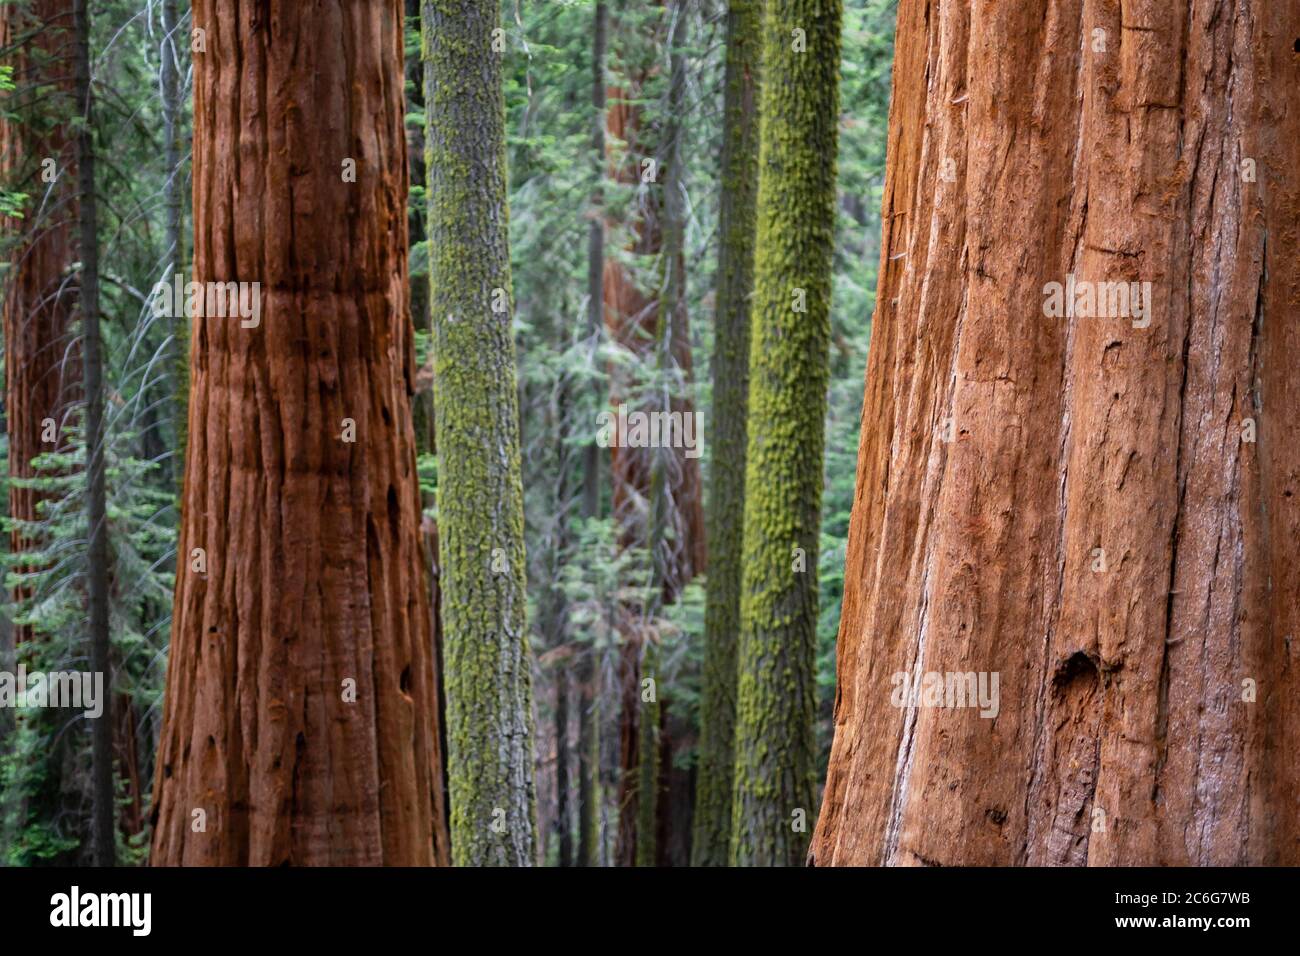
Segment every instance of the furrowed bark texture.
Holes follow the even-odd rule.
[[[435,358],[435,427],[438,451],[438,497],[447,696],[453,858],[456,865],[532,865],[536,824],[530,665],[527,652],[524,527],[510,273],[501,54],[491,48],[499,14],[496,0],[433,0],[423,5],[430,247]]]
[[[70,330],[76,303],[76,280],[68,270],[77,258],[75,235],[78,212],[75,189],[77,180],[71,137],[59,111],[72,115],[73,0],[38,0],[28,8],[0,6],[0,48],[16,47],[9,59],[16,91],[10,95],[10,109],[19,115],[0,123],[0,172],[7,188],[28,195],[21,219],[8,219],[4,230],[17,240],[4,290],[3,323],[5,354],[5,416],[9,445],[9,477],[27,480],[36,476],[30,460],[63,446],[62,435],[68,411],[78,396],[81,368]],[[40,491],[11,481],[9,488],[9,516],[17,522],[36,522]],[[30,529],[19,524],[10,531],[10,553],[18,555],[33,546]],[[55,442],[42,441],[47,418],[56,422]],[[16,643],[30,638],[30,626],[15,627]],[[25,587],[15,590],[15,600],[28,596]],[[44,173],[53,169],[55,182],[44,182]]]
[[[815,798],[815,640],[817,616],[817,564],[828,368],[842,6],[839,0],[771,0],[764,21],[763,80],[760,95],[760,144],[743,550],[731,860],[736,865],[799,865],[804,859]],[[796,48],[795,29],[804,31],[806,48]]]
[[[153,864],[298,865],[446,863],[427,571],[421,553],[419,500],[410,409],[414,372],[407,285],[406,171],[402,92],[401,2],[245,5],[229,0],[198,0],[193,25],[206,33],[206,52],[195,53],[194,165],[195,281],[261,282],[261,325],[245,329],[238,318],[193,319],[189,434],[172,642],[155,794]],[[206,573],[193,571],[196,548],[206,552]],[[355,182],[344,182],[344,159],[355,159]]]
[[[707,583],[701,723],[692,859],[696,866],[726,866],[730,845],[736,686],[736,651],[739,628],[750,334],[750,299],[752,292],[758,170],[758,90],[762,35],[762,4],[757,0],[731,0],[727,23],[718,265],[712,370],[713,398],[709,492],[706,520],[710,565]]]
[[[1300,448],[1297,305],[1300,298],[1300,113],[1295,104],[1300,7],[1258,2],[1044,0],[1013,5],[902,1],[899,10],[880,268],[840,633],[835,736],[827,785],[810,857],[817,864],[1227,865],[1300,863],[1297,627]],[[996,718],[975,708],[891,706],[892,674],[998,672],[1001,684]],[[1045,317],[1045,285],[1077,281],[1151,282],[1146,317]]]

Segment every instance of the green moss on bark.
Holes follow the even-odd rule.
[[[501,53],[492,49],[499,12],[496,0],[425,0],[422,6],[422,55],[425,65],[431,305],[434,333],[434,393],[446,670],[452,858],[455,865],[531,865],[534,861],[535,810],[530,677],[526,640],[523,517],[514,341],[512,331]]]
[[[720,241],[712,367],[713,395],[709,504],[706,516],[710,564],[707,584],[699,766],[691,862],[698,866],[722,866],[728,863],[732,809],[737,637],[740,625],[741,558],[743,522],[750,332],[750,298],[752,291],[758,168],[758,89],[761,52],[762,0],[733,0],[729,5],[726,44],[723,145],[721,162]]]
[[[736,865],[801,865],[815,808],[815,635],[817,615],[817,562],[827,384],[837,138],[841,0],[769,0],[764,20],[763,81],[760,102],[760,175],[752,327],[741,616],[731,858]]]

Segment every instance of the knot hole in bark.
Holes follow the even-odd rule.
[[[1077,680],[1091,678],[1093,685],[1097,682],[1099,671],[1097,664],[1084,651],[1077,651],[1059,664],[1053,677],[1053,688],[1058,696],[1065,696],[1064,691]]]
[[[1051,723],[1045,792],[1050,806],[1045,858],[1037,865],[1062,866],[1086,866],[1099,764],[1099,739],[1101,727],[1100,672],[1097,663],[1084,651],[1077,651],[1059,664],[1052,679]]]

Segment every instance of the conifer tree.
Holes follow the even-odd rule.
[[[456,865],[531,865],[534,861],[535,806],[530,665],[527,646],[524,535],[519,423],[509,255],[502,64],[505,47],[497,0],[428,0],[423,7],[431,304],[434,334],[434,400],[438,461],[438,506],[441,559],[453,860]]]
[[[815,805],[814,713],[818,551],[830,330],[829,317],[835,205],[841,6],[840,0],[769,0],[764,26],[763,79],[760,97],[760,151],[743,541],[744,545],[731,860],[736,865],[802,865]]]

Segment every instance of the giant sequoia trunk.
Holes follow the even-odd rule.
[[[66,122],[71,117],[73,0],[37,0],[28,8],[7,4],[0,6],[0,49],[14,49],[10,64],[16,89],[9,102],[9,115],[0,125],[0,171],[6,188],[27,195],[22,219],[7,219],[5,229],[15,242],[4,292],[5,406],[10,478],[33,479],[32,458],[65,445],[62,432],[81,377],[77,355],[72,345],[71,325],[76,303],[76,283],[70,269],[77,257],[74,239],[78,215],[72,141]],[[39,490],[11,480],[9,487],[9,515],[16,523],[10,534],[10,551],[18,556],[35,545],[29,524],[38,520]],[[14,630],[18,642],[30,637],[29,626]],[[15,598],[27,597],[27,589],[19,586]]]
[[[824,864],[1300,864],[1300,696],[1295,641],[1299,620],[1300,376],[1296,374],[1300,112],[1294,108],[1300,11],[1296,4],[1186,0],[1116,4],[1063,0],[969,5],[903,0],[899,8],[881,263],[845,582],[834,749],[810,860]],[[1151,283],[1136,309],[1111,286],[1104,309],[1086,293],[1098,282]],[[987,707],[946,692],[986,673]],[[1050,282],[1076,291],[1061,317]]]
[[[414,371],[407,289],[406,161],[403,127],[401,1],[285,3],[251,10],[231,0],[199,0],[192,11],[207,48],[195,54],[194,165],[195,281],[260,283],[261,324],[247,329],[239,318],[194,318],[189,431],[173,631],[155,793],[154,864],[428,864],[446,861],[427,577],[422,556],[411,405]]]
[[[441,0],[423,5],[431,294],[434,335],[434,405],[438,460],[438,495],[453,844],[456,865],[532,865],[536,824],[531,687],[526,628],[524,525],[508,235],[502,52],[494,47],[499,21],[498,0]]]

